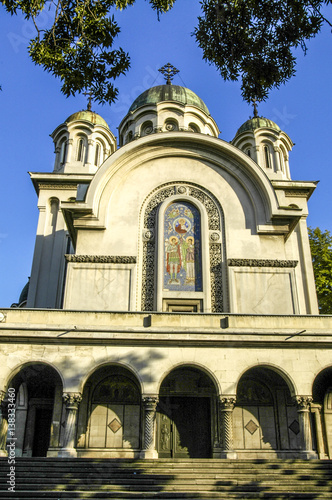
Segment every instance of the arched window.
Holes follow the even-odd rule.
[[[52,228],[52,232],[55,232],[56,227],[57,219],[59,208],[59,200],[56,198],[51,198],[49,201],[49,210],[50,208],[49,217],[49,226],[53,227]]]
[[[83,139],[81,136],[78,140],[77,147],[77,151],[76,160],[82,162],[84,161],[85,145],[84,137]]]
[[[61,142],[60,151],[60,164],[62,165],[66,162],[67,148],[67,142],[68,141],[64,140]]]
[[[129,378],[120,374],[113,374],[101,381],[96,387],[92,396],[89,431],[89,447],[106,448],[138,448],[139,444],[140,430],[139,426],[140,418],[140,395],[139,390],[135,383]]]
[[[190,131],[196,133],[200,133],[200,128],[198,127],[199,126],[193,123],[190,123],[188,129]]]
[[[153,125],[151,121],[146,121],[148,122],[144,122],[141,127],[141,134],[139,135],[143,136],[151,134],[153,131]]]
[[[125,143],[127,144],[128,143],[132,141],[133,137],[133,132],[131,131],[129,131],[126,137]]]
[[[266,168],[271,168],[271,163],[270,152],[269,147],[265,145],[263,149],[264,153],[265,164]]]
[[[249,147],[246,152],[249,157],[251,158],[251,151]]]
[[[98,142],[96,142],[95,152],[94,165],[98,167],[100,166],[104,159],[103,156],[104,156],[103,151],[103,145]]]
[[[170,204],[165,211],[164,216],[164,266],[163,289],[170,291],[203,291],[202,276],[201,241],[201,228],[200,215],[198,209],[193,205],[187,202],[178,201]]]
[[[177,121],[172,119],[167,119],[165,123],[165,130],[168,131],[178,131],[179,128],[178,123]]]
[[[283,153],[280,149],[278,153],[279,154],[280,168],[283,173],[285,171],[284,158]]]

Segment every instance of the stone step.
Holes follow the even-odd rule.
[[[46,500],[72,500],[76,499],[80,500],[119,499],[141,499],[146,498],[175,499],[197,499],[208,500],[216,498],[222,500],[239,499],[261,500],[259,499],[270,500],[331,500],[331,493],[302,493],[286,492],[282,493],[278,492],[255,492],[245,491],[236,493],[232,492],[225,493],[205,491],[197,492],[169,492],[165,491],[151,492],[131,491],[133,492],[104,492],[100,491],[80,492],[42,492],[25,490],[20,492],[10,493],[1,495],[1,500],[37,500],[41,499]]]
[[[123,498],[159,498],[246,499],[273,499],[277,500],[292,499],[313,500],[317,499],[332,500],[332,461],[276,460],[272,461],[264,460],[245,461],[241,460],[230,461],[216,460],[180,460],[172,461],[165,459],[159,461],[92,459],[37,459],[17,458],[15,465],[16,493],[8,492],[7,475],[9,468],[8,459],[0,459],[0,498],[4,500],[11,499],[39,500],[82,499],[115,498],[119,500]]]

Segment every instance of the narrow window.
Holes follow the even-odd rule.
[[[95,153],[95,157],[94,164],[97,166],[99,166],[100,162],[100,157],[101,147],[99,143],[97,143],[96,146]]]
[[[83,161],[84,149],[84,139],[82,138],[80,138],[78,142],[77,152],[77,156],[76,160],[81,162]]]
[[[268,146],[264,146],[264,152],[265,162],[266,168],[271,168],[270,158],[270,154]]]
[[[66,162],[67,148],[67,142],[65,141],[64,140],[61,144],[60,157],[60,164],[64,164]]]
[[[251,151],[249,147],[247,150],[247,154],[251,159]]]

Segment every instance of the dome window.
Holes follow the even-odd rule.
[[[133,137],[133,132],[131,131],[130,130],[126,137],[126,141],[125,142],[126,144],[132,141]]]
[[[94,165],[98,167],[100,166],[100,165],[103,161],[103,149],[102,145],[98,142],[96,144],[95,152]]]
[[[176,120],[166,120],[165,125],[165,130],[168,131],[178,131],[179,127],[178,128],[178,124]]]
[[[264,146],[263,151],[264,151],[264,155],[265,163],[266,168],[271,168],[271,162],[270,155],[270,151],[268,146]]]
[[[153,125],[151,121],[144,122],[141,128],[141,136],[149,135],[149,134],[153,133]]]
[[[77,151],[76,160],[80,162],[83,162],[84,160],[85,146],[85,142],[83,137],[79,138],[77,146]]]
[[[246,152],[249,157],[251,158],[251,151],[249,147]]]
[[[67,141],[65,140],[63,140],[61,144],[60,151],[60,164],[62,165],[66,162],[67,150]]]
[[[188,129],[190,131],[195,133],[199,133],[201,132],[199,127],[195,124],[194,123],[190,123]]]

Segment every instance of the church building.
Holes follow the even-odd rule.
[[[307,229],[308,201],[317,183],[292,179],[289,158],[293,141],[276,123],[257,114],[241,125],[230,143],[220,139],[218,126],[204,102],[190,89],[172,84],[170,74],[165,84],[150,88],[136,98],[119,125],[118,143],[105,120],[90,109],[73,113],[51,134],[55,147],[54,171],[49,173],[29,173],[38,197],[39,219],[30,282],[24,289],[18,303],[7,309],[0,309],[0,387],[1,403],[0,454],[5,457],[13,419],[8,400],[15,394],[15,455],[26,457],[129,458],[211,458],[216,459],[295,458],[332,459],[332,316],[319,316]]]

